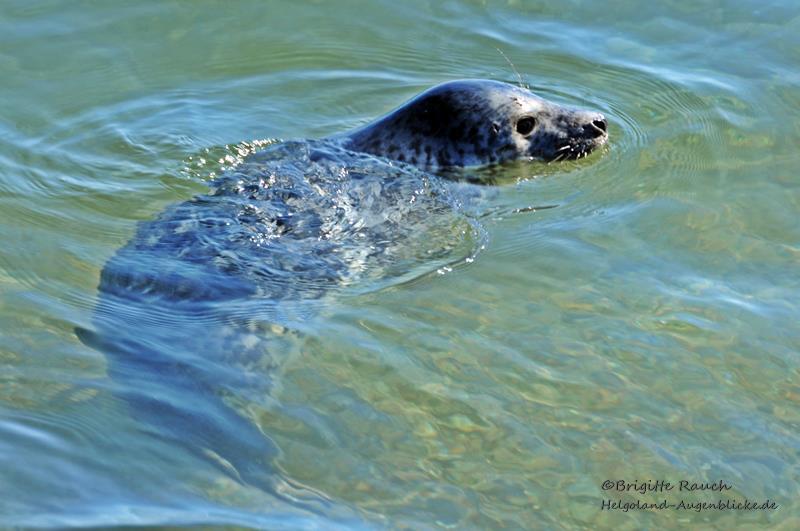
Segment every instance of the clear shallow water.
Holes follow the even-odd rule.
[[[502,6],[374,3],[364,6],[191,2],[113,5],[4,2],[0,11],[0,102],[0,364],[0,514],[5,525],[83,526],[199,524],[251,527],[559,527],[672,528],[703,524],[712,528],[797,527],[800,400],[798,301],[800,179],[798,175],[800,13],[792,3],[726,2],[724,6],[675,1],[652,7],[630,2],[511,3]],[[343,293],[274,343],[282,362],[265,376],[273,387],[262,397],[243,388],[227,401],[269,436],[276,452],[266,459],[278,495],[237,481],[220,454],[240,451],[242,436],[233,429],[216,455],[192,452],[167,428],[142,421],[124,402],[125,382],[109,378],[109,356],[78,341],[74,328],[92,328],[100,271],[143,221],[202,192],[243,140],[318,137],[358,126],[440,80],[470,77],[516,80],[497,48],[501,48],[536,92],[555,101],[601,110],[610,118],[611,146],[585,160],[557,165],[512,165],[500,170],[496,187],[460,191],[473,199],[460,215],[479,220],[483,248],[471,263],[403,282]],[[731,498],[775,499],[776,511],[600,511],[601,499],[660,501],[658,495],[612,495],[601,489],[604,479],[727,481]],[[715,495],[667,493],[670,501],[712,501]],[[170,399],[187,405],[198,398],[162,386]],[[557,207],[513,213],[529,206]]]

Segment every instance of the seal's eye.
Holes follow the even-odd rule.
[[[523,117],[517,122],[516,127],[517,132],[522,135],[528,135],[532,131],[536,124],[535,118],[531,117]]]

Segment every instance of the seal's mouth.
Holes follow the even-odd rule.
[[[580,140],[575,142],[571,142],[558,148],[546,162],[558,162],[564,160],[576,160],[589,155],[595,149],[606,143],[607,135],[597,140],[589,141],[589,142]]]
[[[598,118],[582,126],[580,132],[580,136],[569,138],[561,145],[554,150],[547,159],[548,162],[556,162],[564,160],[576,160],[586,156],[595,149],[605,144],[608,140],[607,123],[606,118]]]

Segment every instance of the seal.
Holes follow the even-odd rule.
[[[552,161],[581,158],[606,142],[608,138],[606,117],[597,112],[567,108],[545,100],[522,88],[502,82],[483,80],[461,80],[440,84],[421,94],[382,118],[345,135],[344,146],[351,150],[364,152],[426,168],[439,168],[477,166],[521,159]]]
[[[273,378],[281,371],[308,322],[340,292],[374,291],[457,263],[465,264],[482,248],[480,220],[464,212],[460,186],[440,177],[449,168],[489,165],[517,159],[559,160],[582,157],[607,141],[607,124],[602,114],[565,108],[544,100],[519,87],[493,81],[467,80],[437,85],[382,118],[353,131],[318,140],[279,142],[252,154],[217,178],[208,192],[168,207],[155,218],[139,223],[135,236],[106,263],[100,276],[99,294],[90,329],[75,330],[84,343],[104,352],[115,391],[147,434],[179,447],[234,478],[279,496],[287,489],[271,465],[277,450],[269,438],[269,429],[251,411],[269,410]]]

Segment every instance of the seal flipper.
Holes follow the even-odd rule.
[[[74,328],[74,332],[77,338],[86,346],[102,353],[103,351],[103,343],[99,335],[93,331],[79,326]]]
[[[199,378],[193,378],[190,370],[162,359],[158,354],[138,341],[108,336],[86,328],[76,327],[74,331],[81,342],[109,358],[109,374],[114,382],[125,382],[125,388],[116,390],[116,394],[130,409],[131,415],[148,435],[168,442],[189,451],[239,482],[258,488],[294,505],[300,505],[314,513],[320,510],[293,498],[289,499],[276,488],[279,480],[271,464],[278,451],[274,443],[253,424],[232,409]],[[191,403],[176,404],[169,396],[192,396]],[[153,376],[165,378],[161,381],[153,382]],[[280,491],[285,491],[285,485],[281,485]],[[231,440],[231,434],[235,434],[235,440]]]

